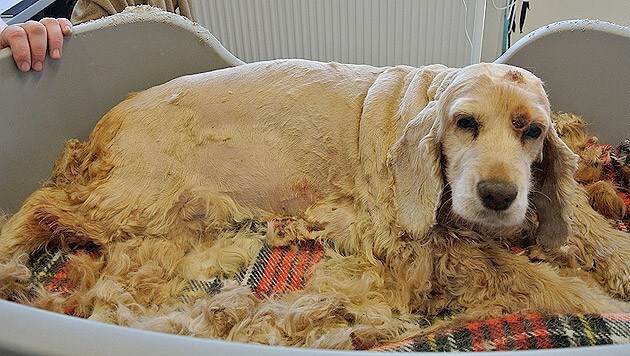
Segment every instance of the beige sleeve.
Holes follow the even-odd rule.
[[[130,5],[128,1],[122,0],[78,0],[73,9],[71,17],[71,21],[74,25],[107,16],[120,12],[126,7]]]
[[[174,1],[179,10],[179,14],[190,19],[194,21],[195,19],[193,11],[192,0],[182,0],[178,1]]]
[[[192,7],[190,0],[104,0],[78,0],[73,10],[71,20],[73,24],[77,24],[107,16],[120,12],[127,6],[146,4],[171,12],[175,12],[179,7],[179,14],[193,20]]]

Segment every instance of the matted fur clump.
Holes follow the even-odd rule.
[[[366,348],[482,319],[533,310],[542,313],[609,313],[630,311],[630,240],[590,207],[586,191],[574,182],[577,158],[553,130],[548,100],[539,79],[527,71],[506,65],[482,64],[457,69],[441,66],[380,68],[294,60],[255,63],[181,78],[130,96],[102,118],[87,142],[68,141],[47,184],[32,194],[0,230],[0,297],[100,321],[181,334],[269,344],[345,349]],[[30,271],[44,262],[37,258],[43,251],[57,251],[64,278],[45,283]],[[269,271],[249,268],[268,253]],[[280,260],[286,266],[271,276],[269,272]]]
[[[626,177],[628,169],[630,169],[630,161],[626,162],[622,143],[619,147],[621,151],[609,145],[601,145],[596,137],[589,134],[585,123],[581,117],[573,114],[560,112],[552,114],[552,119],[561,138],[568,146],[574,152],[579,156],[578,167],[574,178],[585,187],[589,198],[589,202],[594,209],[608,218],[620,220],[627,216],[630,190],[630,186]]]

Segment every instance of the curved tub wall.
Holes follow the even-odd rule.
[[[581,115],[591,124],[589,130],[599,137],[601,142],[616,145],[630,136],[630,28],[605,22],[589,20],[573,20],[554,23],[536,30],[516,42],[505,54],[494,62],[511,64],[528,69],[543,80],[552,105],[553,110],[570,112]]]

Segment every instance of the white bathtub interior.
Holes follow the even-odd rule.
[[[131,92],[162,83],[177,76],[236,65],[243,63],[228,52],[204,29],[168,15],[159,17],[139,15],[130,20],[113,23],[105,21],[79,26],[71,37],[66,39],[63,60],[56,62],[48,61],[44,72],[19,73],[7,49],[0,52],[0,188],[0,209],[10,213],[16,211],[24,198],[46,179],[67,138],[86,139],[93,126],[108,109]],[[571,23],[541,30],[528,38],[530,42],[519,44],[497,61],[515,64],[531,69],[545,80],[554,106],[559,109],[578,112],[595,121],[592,128],[605,139],[613,141],[629,134],[627,117],[630,80],[628,74],[630,51],[628,30],[615,28],[602,36],[593,24]],[[294,349],[235,343],[164,334],[99,323],[36,309],[0,300],[0,355],[102,355],[245,354],[272,355],[295,354],[329,355],[341,353],[321,350]],[[630,344],[595,347],[536,351],[535,354],[564,355],[613,355],[630,354]],[[507,355],[529,355],[531,351],[501,353]],[[546,43],[550,36],[557,36],[551,43],[540,47],[537,42]],[[341,354],[369,355],[369,352],[345,352]],[[619,136],[619,125],[624,129]]]

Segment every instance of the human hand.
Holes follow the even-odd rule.
[[[7,47],[11,47],[13,53],[13,57],[20,70],[24,72],[31,70],[41,71],[44,66],[47,51],[52,59],[60,59],[62,54],[63,37],[72,33],[72,24],[68,19],[62,18],[44,18],[38,22],[36,21],[30,21],[20,24],[9,25],[0,31],[0,49]]]

